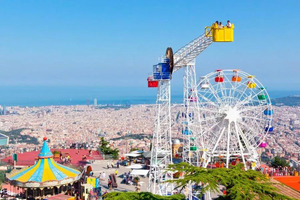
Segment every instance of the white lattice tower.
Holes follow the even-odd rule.
[[[171,173],[166,172],[166,167],[168,167],[168,164],[172,163],[172,146],[171,123],[170,100],[170,79],[160,79],[159,83],[157,95],[157,110],[155,124],[155,129],[153,135],[153,139],[151,153],[150,170],[148,190],[149,191],[155,194],[166,195],[173,193],[173,185],[168,183],[162,183],[166,180],[170,180],[173,178]],[[207,37],[203,34],[192,41],[177,51],[174,55],[174,66],[173,73],[174,73],[181,68],[189,65],[189,63],[193,62],[198,55],[208,47],[212,42],[212,37]],[[192,131],[193,127],[189,126]],[[196,92],[192,92],[197,95]]]
[[[172,154],[171,131],[171,123],[170,100],[170,79],[166,80],[160,80],[158,89],[157,94],[157,103],[156,101],[157,110],[155,124],[155,128],[153,138],[151,153],[151,161],[149,182],[148,189],[151,192],[155,194],[165,195],[172,194],[173,189],[173,185],[169,183],[163,183],[164,181],[169,180],[173,178],[172,174],[166,172],[166,167],[172,163]]]
[[[203,148],[203,144],[201,141],[201,132],[200,115],[198,103],[198,96],[196,78],[195,64],[195,60],[185,67],[185,72],[183,80],[184,84],[184,100],[183,98],[184,106],[183,131],[182,137],[183,139],[183,150],[182,155],[183,161],[195,166],[200,166],[200,152]],[[192,192],[192,183],[187,185],[186,196],[190,199],[196,199]]]
[[[203,149],[203,145],[201,143],[200,115],[199,111],[198,100],[197,87],[196,80],[195,61],[190,63],[185,67],[184,84],[184,104],[185,112],[184,110],[183,133],[183,161],[196,166],[200,166],[199,160],[200,154],[200,150]]]

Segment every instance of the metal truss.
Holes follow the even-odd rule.
[[[151,158],[150,173],[148,189],[151,192],[155,194],[165,195],[172,194],[173,190],[173,185],[169,183],[162,183],[167,180],[172,180],[173,177],[171,173],[167,172],[166,169],[168,165],[172,163],[172,153],[171,130],[171,125],[170,94],[170,79],[166,80],[160,80],[158,89],[157,94],[157,102],[156,100],[157,110],[155,124],[155,128],[153,138],[151,153]]]
[[[165,170],[168,165],[172,162],[172,146],[171,123],[170,100],[170,80],[163,79],[159,81],[159,85],[157,95],[157,110],[155,124],[155,129],[153,134],[153,138],[151,154],[150,173],[148,189],[151,192],[155,194],[166,195],[173,193],[173,185],[168,183],[164,183],[165,180],[170,180],[173,178],[172,174]],[[212,37],[206,37],[204,33],[177,51],[174,55],[174,66],[173,73],[185,66],[188,70],[186,77],[187,82],[186,89],[187,93],[184,95],[189,95],[194,98],[197,98],[197,91],[192,89],[196,86],[195,61],[196,57],[212,43]],[[186,113],[190,114],[191,110],[194,114],[188,117],[187,128],[194,133],[199,133],[199,127],[195,126],[195,116],[198,120],[199,111],[195,111],[200,108],[196,102],[189,102]],[[194,145],[200,150],[198,140],[193,140],[191,135],[187,140],[185,137],[185,153],[190,156],[185,156],[184,160],[189,160],[190,163],[197,165],[199,164],[199,151],[193,151],[192,156],[187,150],[187,142],[189,146]],[[193,156],[196,153],[197,155],[195,160]]]
[[[191,62],[214,41],[211,39],[213,38],[205,36],[205,34],[203,34],[192,41],[177,51],[174,55],[174,66],[173,73],[180,69],[181,67],[186,66]]]
[[[183,161],[196,166],[200,166],[200,152],[203,148],[203,145],[201,143],[201,133],[200,116],[198,100],[198,96],[196,80],[195,60],[185,67],[184,84],[184,107],[185,109],[183,125],[183,154],[182,152]]]

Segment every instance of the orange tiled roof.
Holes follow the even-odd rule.
[[[300,199],[300,191],[297,191],[289,186],[285,185],[285,184],[278,181],[273,178],[271,178],[271,182],[275,183],[272,185],[279,190],[278,192],[284,195],[291,197],[291,198]],[[277,176],[276,178],[278,178]]]
[[[300,176],[279,176],[275,177],[272,177],[276,180],[296,190],[300,192]]]

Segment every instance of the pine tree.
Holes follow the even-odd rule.
[[[119,149],[113,149],[109,146],[109,142],[108,142],[103,138],[105,137],[101,137],[100,142],[99,148],[101,152],[105,155],[111,155],[113,159],[118,159],[119,153]]]
[[[170,165],[168,170],[176,172],[180,172],[184,173],[184,177],[170,181],[176,183],[178,189],[183,190],[190,182],[194,184],[198,184],[202,186],[202,188],[199,192],[203,195],[206,191],[219,192],[219,185],[226,187],[226,196],[221,196],[217,199],[236,199],[240,200],[245,199],[249,200],[256,199],[261,199],[265,200],[272,199],[292,199],[281,194],[277,193],[276,188],[272,186],[272,184],[264,175],[257,171],[251,170],[245,171],[243,164],[239,164],[229,169],[225,168],[221,168],[211,169],[203,168],[192,166],[187,163],[180,163],[178,164]]]
[[[289,163],[283,158],[276,156],[276,158],[275,156],[273,160],[272,158],[272,163],[271,161],[272,167],[278,168],[276,167],[288,167],[289,165]]]
[[[104,197],[105,200],[184,200],[186,199],[184,195],[182,194],[178,194],[170,196],[165,196],[155,195],[149,192],[109,192],[111,193],[107,193]]]

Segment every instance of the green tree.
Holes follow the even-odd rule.
[[[113,159],[118,159],[119,155],[119,149],[115,148],[117,149],[113,149],[109,146],[109,142],[108,142],[103,138],[105,137],[101,137],[100,139],[100,143],[99,148],[101,152],[105,155],[109,155],[112,156]]]
[[[283,158],[277,156],[273,158],[271,162],[272,167],[276,167],[274,168],[281,167],[288,167],[289,165],[289,163]]]
[[[119,149],[113,149],[111,155],[113,159],[118,159],[119,157]]]
[[[5,182],[5,175],[6,171],[0,171],[0,190],[1,188],[1,184]]]
[[[107,193],[104,197],[105,200],[184,200],[186,199],[184,195],[182,194],[178,194],[170,196],[165,196],[155,195],[149,192],[109,192],[111,193]]]
[[[203,168],[192,166],[187,163],[180,163],[178,164],[170,165],[168,170],[176,172],[180,172],[184,173],[184,177],[170,181],[176,183],[177,187],[182,190],[190,183],[195,184],[199,184],[203,186],[199,192],[203,195],[206,191],[219,192],[219,186],[221,185],[226,188],[226,196],[221,196],[217,199],[245,199],[249,200],[256,199],[292,199],[276,192],[276,188],[272,186],[272,184],[264,175],[257,171],[251,170],[245,171],[243,164],[238,164],[237,166],[233,166],[231,169],[223,168],[211,169]]]
[[[137,148],[132,148],[131,147],[130,152],[140,150]]]

